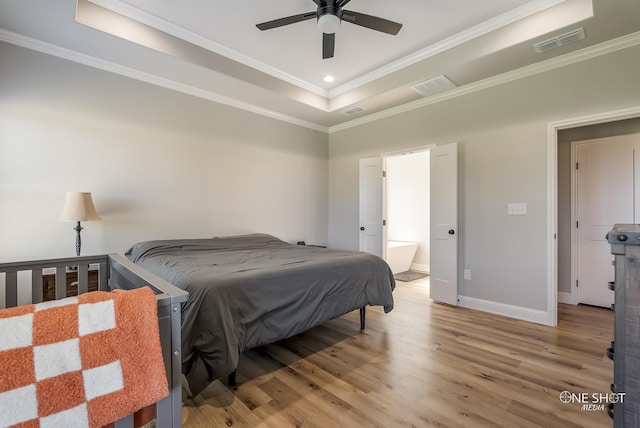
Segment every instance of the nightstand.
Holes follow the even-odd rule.
[[[55,273],[43,274],[43,301],[55,300]],[[78,294],[78,272],[74,270],[66,270],[66,297],[75,296]],[[88,269],[88,291],[98,291],[99,273],[99,269]]]

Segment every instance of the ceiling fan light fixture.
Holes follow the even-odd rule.
[[[331,14],[326,14],[319,17],[317,22],[320,29],[323,33],[328,34],[332,34],[336,32],[340,25],[340,19],[338,16]]]
[[[256,24],[257,28],[262,31],[268,30],[316,18],[318,27],[322,32],[322,59],[329,59],[334,57],[335,45],[335,34],[344,18],[345,21],[351,24],[392,35],[396,35],[402,27],[402,24],[379,17],[353,11],[341,9],[351,0],[312,0],[318,6],[315,12],[312,11],[284,17],[269,21]]]

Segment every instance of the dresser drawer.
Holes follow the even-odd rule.
[[[55,300],[55,274],[43,274],[43,301]],[[70,270],[66,272],[66,297],[75,296],[78,294],[78,272]],[[100,272],[96,269],[92,269],[88,271],[88,291],[98,291],[98,274]]]

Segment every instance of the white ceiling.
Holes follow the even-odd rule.
[[[174,35],[200,41],[206,48],[223,53],[227,51],[241,62],[244,57],[248,64],[280,75],[289,76],[311,87],[331,89],[417,52],[426,47],[501,15],[511,14],[504,21],[524,16],[559,1],[501,0],[493,1],[461,0],[431,1],[419,0],[390,1],[386,0],[353,0],[344,8],[403,23],[403,27],[398,35],[394,36],[346,23],[342,24],[336,34],[336,52],[334,58],[323,60],[321,56],[322,33],[314,19],[262,32],[256,28],[255,24],[291,15],[315,11],[318,6],[311,0],[281,0],[277,1],[249,0],[218,2],[207,0],[160,1],[148,0],[90,0],[93,2]],[[331,73],[336,79],[333,84],[324,83],[323,77]],[[456,12],[464,10],[464,14]]]
[[[313,0],[238,0],[223,2],[203,0],[77,0],[3,0],[0,4],[0,39],[86,64],[262,114],[324,131],[421,102],[424,98],[410,88],[414,84],[444,74],[459,87],[458,92],[491,78],[621,37],[640,43],[640,0],[396,0],[352,0],[344,8],[403,23],[402,30],[394,36],[343,22],[337,32],[334,58],[323,60],[321,53],[322,34],[313,19],[265,31],[258,30],[254,24],[317,9]],[[580,27],[585,29],[586,39],[537,55],[532,44]],[[365,110],[352,116],[343,113],[355,106]],[[322,80],[328,73],[335,77],[335,82],[327,83]]]

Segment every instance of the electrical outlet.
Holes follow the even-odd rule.
[[[464,269],[463,273],[464,275],[464,279],[467,280],[471,280],[471,273],[470,269]]]

